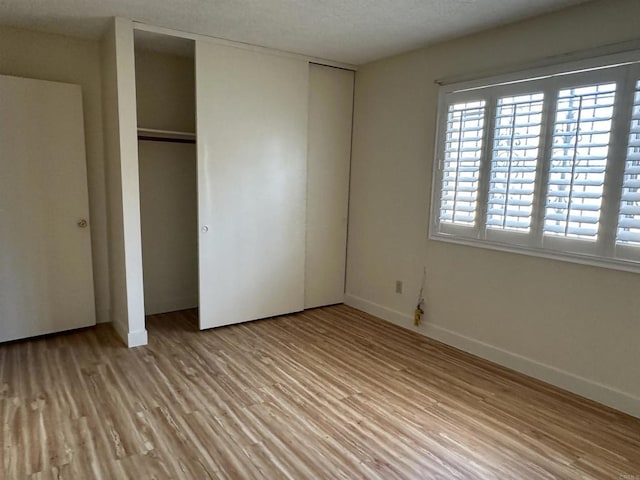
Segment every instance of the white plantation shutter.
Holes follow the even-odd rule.
[[[480,168],[485,119],[485,101],[474,102],[449,105],[446,127],[446,137],[444,147],[442,165],[442,179],[439,218],[441,222],[465,225],[473,225],[476,219]]]
[[[599,229],[605,173],[607,163],[616,89],[615,82],[564,90],[559,92],[555,122],[544,225],[544,234],[595,240]]]
[[[538,163],[544,94],[539,93],[511,97],[498,98],[494,131],[490,181],[488,194],[487,227],[497,229],[507,229],[519,231],[529,231],[531,225],[535,182]]]
[[[430,233],[432,239],[640,272],[640,79],[640,51],[567,64],[565,71],[557,66],[487,79],[442,86],[439,109]]]
[[[629,140],[622,191],[619,220],[617,234],[617,243],[622,244],[636,246],[640,246],[640,80],[636,84],[633,107],[632,120],[630,130]]]

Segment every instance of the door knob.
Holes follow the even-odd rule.
[[[202,233],[207,233],[209,229],[209,227],[205,225],[204,227],[203,225],[201,229]]]
[[[83,219],[82,218],[79,222],[78,220],[77,226],[80,228],[85,228],[89,225],[88,224],[87,220]]]

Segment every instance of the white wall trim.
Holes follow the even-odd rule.
[[[215,44],[275,55],[305,60],[314,63],[340,68],[347,70],[357,71],[356,65],[319,58],[297,53],[279,50],[261,46],[214,37],[208,35],[186,32],[158,26],[151,25],[136,21],[133,21],[133,28],[137,30],[161,34],[194,40],[204,40]]]
[[[484,249],[530,256],[584,265],[605,268],[634,273],[640,273],[640,261],[601,257],[593,255],[581,254],[549,249],[551,248],[539,248],[522,246],[514,244],[508,244],[493,240],[483,240],[463,237],[459,235],[444,234],[436,231],[437,227],[431,225],[429,233],[430,240]]]
[[[100,324],[101,323],[107,323],[111,322],[111,311],[109,307],[97,307],[96,310],[97,317],[96,323]]]
[[[140,209],[139,172],[137,126],[137,109],[135,83],[134,24],[129,20],[115,17],[116,73],[118,120],[119,120],[120,164],[124,247],[125,281],[129,336],[133,335],[134,341],[127,342],[130,347],[139,345],[138,341],[146,337],[146,332],[143,336],[139,332],[145,332],[144,293]]]
[[[147,345],[148,341],[148,335],[146,329],[128,332],[128,326],[116,321],[115,320],[112,324],[114,328],[127,347],[130,348]]]
[[[127,342],[127,347],[132,348],[140,346],[144,346],[148,344],[148,335],[146,329],[142,330],[134,331],[128,333]]]
[[[587,398],[640,418],[640,398],[614,388],[534,360],[452,331],[436,325],[425,323],[420,327],[413,327],[413,316],[386,307],[354,295],[345,294],[345,303],[350,306],[402,327],[503,366],[525,374]]]
[[[194,296],[164,299],[153,302],[145,302],[145,315],[151,315],[197,308],[199,303],[198,295]]]

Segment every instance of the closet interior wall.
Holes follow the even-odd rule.
[[[145,313],[148,315],[198,307],[197,187],[197,157],[195,141],[195,90],[193,49],[190,55],[153,51],[140,47],[136,36],[135,57],[140,187],[140,203]],[[183,132],[185,135],[169,135],[160,131]]]

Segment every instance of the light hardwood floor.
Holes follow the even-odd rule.
[[[552,479],[640,479],[640,421],[391,325],[345,306],[337,306],[198,333],[194,310],[149,317],[150,346],[129,350],[124,348],[109,325],[35,340],[0,345],[0,410],[2,421],[0,456],[5,479],[156,479],[279,478]]]

